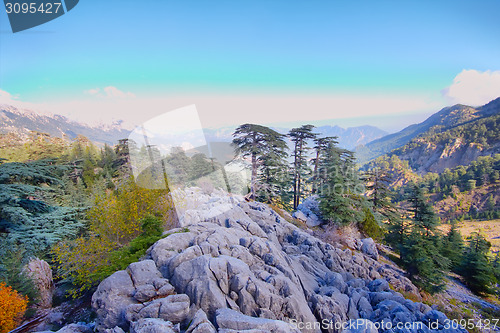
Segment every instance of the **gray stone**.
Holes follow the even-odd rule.
[[[129,265],[127,269],[130,275],[135,287],[137,287],[145,284],[149,284],[153,285],[153,284],[157,279],[162,277],[160,272],[157,268],[153,260],[145,260],[136,262]]]
[[[87,325],[79,324],[70,324],[66,326],[57,331],[56,333],[91,333],[93,332],[92,328]]]
[[[428,307],[406,300],[400,293],[390,290],[389,283],[398,290],[418,293],[418,289],[404,276],[404,272],[391,264],[382,264],[376,261],[376,244],[370,239],[360,240],[352,236],[352,248],[328,244],[289,223],[263,203],[233,200],[216,189],[209,195],[200,190],[192,189],[175,191],[186,198],[186,206],[179,211],[181,221],[189,226],[189,233],[177,228],[167,233],[176,232],[158,241],[148,250],[147,255],[151,259],[132,264],[127,270],[116,273],[101,283],[93,297],[93,306],[97,311],[96,330],[100,332],[118,327],[128,331],[131,322],[136,330],[154,330],[165,325],[166,330],[180,330],[180,325],[190,333],[214,333],[216,322],[220,332],[289,332],[295,330],[286,321],[292,318],[298,322],[312,324],[301,333],[320,333],[315,325],[322,321],[346,322],[362,318],[386,322],[407,321],[421,321],[438,316]],[[308,218],[316,214],[314,205],[308,203],[298,210]]]
[[[208,319],[206,313],[201,309],[199,309],[195,314],[189,326],[186,331],[186,333],[215,333],[216,331],[215,327],[213,325]]]
[[[370,282],[368,285],[369,290],[373,292],[379,292],[391,290],[390,289],[388,282],[384,279],[377,279],[375,280]]]
[[[155,287],[151,284],[147,284],[143,285],[137,286],[134,296],[135,299],[140,302],[144,302],[148,301],[156,296],[157,294]]]
[[[159,302],[160,306],[158,317],[162,319],[167,320],[173,323],[180,323],[184,321],[187,317],[189,312],[190,300],[188,296],[184,294],[180,294],[176,295],[171,295],[165,298],[155,300],[154,302]]]
[[[125,310],[130,305],[138,302],[132,297],[135,292],[135,289],[132,281],[127,271],[117,271],[109,277],[102,281],[93,295],[91,304],[97,315],[96,323],[96,327],[98,331],[119,326],[126,330],[128,328],[128,324],[125,319]]]
[[[373,311],[373,309],[370,303],[365,297],[361,297],[358,302],[357,306],[359,313],[362,318],[369,318],[371,315]]]
[[[45,261],[37,258],[30,260],[23,270],[31,279],[35,288],[38,292],[37,307],[45,309],[51,308],[52,304],[52,299],[54,291],[54,288],[52,272],[50,265]]]
[[[130,326],[130,333],[179,333],[174,330],[174,326],[171,322],[165,321],[161,319],[155,318],[143,318],[136,322],[132,322]]]
[[[321,225],[322,222],[320,218],[314,214],[312,214],[307,217],[306,224],[307,226],[313,228],[311,227],[316,227],[320,225]]]
[[[292,216],[297,219],[302,221],[305,222],[307,221],[307,216],[301,211],[297,211],[293,213]]]
[[[367,255],[375,260],[378,260],[378,256],[379,256],[376,244],[372,238],[367,238],[362,240],[362,242],[361,251]]]
[[[216,321],[219,329],[228,329],[240,332],[250,330],[263,330],[267,332],[285,333],[294,332],[300,333],[299,329],[294,329],[291,325],[282,321],[266,319],[264,318],[258,318],[247,316],[233,310],[227,309],[219,309],[216,313]]]
[[[125,333],[125,332],[121,327],[117,326],[111,329],[107,329],[103,332],[108,333]]]

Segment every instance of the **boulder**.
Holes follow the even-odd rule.
[[[24,272],[32,279],[35,288],[39,294],[39,298],[36,305],[40,308],[51,308],[52,304],[52,298],[54,290],[54,286],[52,272],[50,265],[46,261],[36,258],[30,260],[24,268]]]
[[[297,211],[292,216],[306,223],[307,227],[315,227],[321,225],[322,221],[319,217],[320,213],[319,208],[318,196],[314,195],[303,200],[303,202],[297,206]]]
[[[216,330],[213,324],[209,321],[205,312],[201,309],[199,309],[195,314],[191,321],[191,322],[185,333],[214,333],[217,331]]]
[[[91,304],[97,315],[96,326],[97,330],[103,330],[107,328],[114,328],[116,325],[128,331],[128,324],[125,318],[125,311],[128,306],[138,302],[132,297],[135,293],[134,285],[130,276],[125,269],[114,273],[100,283],[95,293],[93,294]]]
[[[56,333],[91,333],[94,331],[93,330],[90,326],[82,324],[70,324],[66,326],[57,331]]]
[[[133,283],[135,287],[147,284],[153,284],[155,280],[162,278],[160,271],[157,268],[153,260],[145,260],[137,262],[130,264],[127,268],[127,272],[129,273]]]
[[[125,332],[121,327],[117,326],[111,329],[107,329],[103,332],[106,333],[125,333]]]
[[[171,322],[156,318],[143,318],[136,322],[132,322],[130,326],[130,333],[178,333],[178,331],[174,329],[174,325]]]
[[[368,285],[368,289],[373,292],[381,292],[390,290],[390,287],[388,282],[384,279],[378,279],[371,281]]]
[[[367,255],[375,260],[378,260],[378,256],[379,256],[376,244],[372,238],[361,239],[362,242],[361,251]]]
[[[219,328],[225,330],[232,330],[239,332],[258,330],[266,332],[285,333],[295,332],[297,333],[301,332],[297,329],[292,328],[292,325],[281,321],[262,318],[257,318],[244,315],[236,311],[228,309],[219,309],[216,313],[216,322]]]
[[[305,222],[307,221],[307,216],[301,211],[297,211],[293,213],[292,216],[297,219],[302,221]]]

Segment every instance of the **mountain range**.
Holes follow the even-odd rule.
[[[71,120],[66,117],[59,115],[42,114],[26,109],[22,109],[8,105],[0,105],[0,134],[14,133],[22,138],[27,136],[32,131],[40,132],[49,134],[55,137],[64,137],[72,139],[80,135],[82,135],[97,143],[114,145],[120,139],[128,137],[129,131],[122,128],[119,122],[109,125],[92,126]]]
[[[430,171],[439,172],[445,168],[460,165],[466,165],[479,156],[499,152],[498,147],[500,140],[498,134],[497,119],[500,113],[500,97],[482,106],[475,107],[459,104],[444,108],[421,123],[411,125],[396,133],[390,134],[356,148],[357,158],[360,163],[365,163],[377,157],[388,153],[398,155],[401,159],[410,161],[410,166],[421,173]],[[444,159],[448,159],[447,163],[442,163]],[[458,156],[463,156],[463,160]],[[441,162],[433,166],[437,162]]]
[[[334,136],[338,137],[339,146],[346,149],[353,149],[358,146],[365,144],[388,134],[388,133],[374,126],[367,125],[363,126],[344,128],[335,125],[333,126],[325,125],[327,126],[321,126],[315,127],[313,131],[318,134],[319,137]],[[213,142],[220,141],[225,142],[229,142],[233,139],[232,135],[235,129],[234,127],[225,127],[217,129],[204,129],[205,135],[208,141]],[[285,134],[289,132],[292,128],[278,127],[273,127],[271,128],[280,133]]]
[[[9,133],[14,133],[21,137],[27,137],[30,131],[46,133],[56,137],[65,137],[72,139],[79,135],[82,135],[97,143],[114,145],[118,140],[129,137],[130,131],[122,128],[120,122],[108,125],[93,126],[79,122],[74,121],[64,116],[58,115],[41,114],[27,109],[22,109],[9,105],[0,105],[0,133],[4,134]],[[339,145],[344,148],[351,149],[359,145],[364,144],[381,137],[388,133],[376,127],[368,126],[351,127],[346,129],[338,126],[324,126],[316,127],[315,130],[321,136],[338,136]],[[227,126],[215,129],[203,129],[208,142],[229,142],[233,139],[232,135],[236,127]],[[291,129],[289,128],[273,128],[279,132],[285,134]]]

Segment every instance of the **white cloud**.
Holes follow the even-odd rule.
[[[443,90],[443,95],[452,103],[458,103],[475,106],[483,105],[500,96],[500,71],[487,71],[483,72],[475,70],[462,70],[455,78],[450,86]]]
[[[98,88],[94,88],[87,90],[84,91],[84,94],[101,97],[110,98],[133,98],[137,97],[131,92],[125,92],[113,86],[107,86],[102,89]]]
[[[103,89],[107,97],[122,98],[131,97],[135,97],[135,95],[133,93],[129,92],[124,92],[115,87],[111,86],[108,86]]]
[[[7,104],[13,100],[13,98],[11,94],[6,91],[0,89],[0,103],[5,104]]]
[[[100,89],[98,88],[94,88],[96,89],[91,89],[84,91],[85,94],[94,95],[98,95],[100,91]]]

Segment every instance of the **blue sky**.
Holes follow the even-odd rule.
[[[339,100],[367,98],[367,102],[375,100],[413,100],[412,108],[401,108],[400,115],[412,113],[426,114],[452,102],[467,102],[470,96],[446,96],[446,90],[464,69],[491,76],[500,70],[500,1],[291,1],[162,1],[158,0],[126,1],[96,1],[82,0],[72,11],[49,23],[24,32],[12,34],[4,10],[0,15],[0,89],[17,101],[33,103],[78,118],[83,118],[83,107],[105,108],[111,119],[129,118],[136,122],[144,119],[119,110],[122,103],[144,105],[158,109],[144,117],[192,101],[214,119],[220,117],[220,124],[227,124],[230,113],[238,121],[245,121],[244,112],[229,109],[241,104],[255,103],[254,108],[265,109],[276,115],[268,120],[263,113],[247,119],[262,123],[279,121],[283,117],[299,121],[308,120],[297,110],[286,113],[288,95],[292,104],[302,97],[304,105],[318,97],[326,103],[325,111],[318,111],[311,120],[346,118],[345,112],[334,110]],[[389,112],[380,103],[370,113],[353,110],[352,116],[363,117],[398,113],[397,107]],[[102,111],[93,115],[87,112],[87,117],[98,118]],[[177,103],[161,105],[166,98]],[[323,108],[318,103],[313,109]]]

